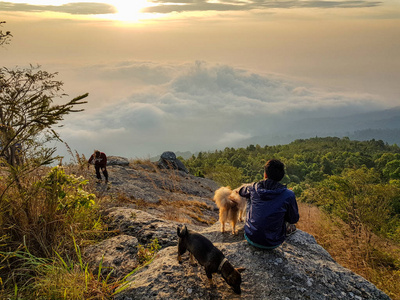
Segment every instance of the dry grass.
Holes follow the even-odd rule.
[[[1,234],[8,236],[8,246],[15,249],[24,241],[26,245],[35,255],[51,257],[54,250],[62,252],[61,247],[68,243],[71,233],[77,230],[96,230],[97,216],[97,202],[90,203],[91,196],[89,192],[78,189],[78,183],[81,179],[76,179],[76,183],[66,183],[73,177],[68,177],[61,167],[58,172],[48,168],[39,168],[20,180],[20,189],[14,186],[8,189],[1,202]],[[82,201],[86,201],[87,205],[81,205]],[[62,192],[69,196],[63,197]]]
[[[160,200],[160,205],[168,208],[168,213],[165,217],[165,219],[174,221],[187,223],[191,224],[194,220],[202,224],[210,225],[215,223],[217,221],[213,218],[209,219],[204,218],[204,212],[212,209],[208,205],[204,203],[199,201],[189,200]],[[190,219],[187,217],[189,215]]]
[[[163,212],[163,219],[184,223],[192,224],[196,223],[198,224],[209,225],[215,223],[217,219],[204,216],[204,212],[212,210],[213,209],[203,202],[192,200],[175,200],[168,197],[162,199],[157,203],[150,203],[140,199],[130,198],[123,195],[118,196],[118,201],[133,204],[135,208],[143,210],[154,208]],[[133,160],[130,160],[130,164],[133,168],[144,171],[148,183],[153,185],[155,189],[161,189],[170,192],[186,195],[181,186],[182,177],[178,170],[172,169],[161,169],[157,167],[156,163],[151,162],[149,159],[137,159]]]
[[[163,219],[183,223],[192,224],[196,223],[198,224],[209,225],[213,224],[217,221],[215,218],[205,217],[204,213],[213,209],[205,203],[199,201],[193,200],[175,200],[166,198],[162,199],[157,203],[151,203],[146,201],[142,199],[137,199],[132,197],[128,197],[123,194],[119,194],[116,199],[118,203],[123,204],[127,204],[132,205],[136,209],[146,211],[150,209],[156,209],[163,213]]]
[[[393,299],[400,300],[400,246],[367,232],[365,228],[361,228],[356,232],[352,232],[349,226],[339,219],[329,216],[316,207],[301,202],[299,203],[300,220],[298,224],[298,228],[311,234],[315,237],[318,243],[325,248],[338,263],[358,274],[364,277],[386,293]]]
[[[183,180],[178,170],[173,169],[172,167],[169,169],[160,169],[156,163],[152,162],[148,159],[142,160],[144,159],[135,159],[137,160],[130,161],[130,165],[136,169],[149,173],[147,176],[148,182],[152,184],[156,188],[160,188],[169,191],[177,193],[183,193],[180,183]]]
[[[154,208],[157,207],[157,204],[149,202],[139,198],[130,197],[126,195],[123,193],[119,193],[116,197],[116,199],[115,199],[118,204],[127,204],[134,205],[132,206],[136,209],[145,211],[150,208]]]
[[[150,161],[150,159],[130,159],[129,161],[129,165],[134,168],[137,169],[146,170],[154,173],[158,171],[158,169],[155,163]]]
[[[106,226],[101,221],[97,199],[86,189],[85,180],[81,176],[82,168],[65,166],[61,167],[47,168],[43,167],[32,171],[26,176],[20,176],[19,186],[10,186],[0,199],[0,254],[1,258],[0,277],[0,298],[8,299],[11,294],[18,294],[14,299],[83,299],[82,295],[100,293],[113,287],[95,278],[83,285],[76,282],[82,282],[82,277],[88,279],[89,273],[85,270],[76,271],[64,268],[62,264],[57,263],[57,255],[76,258],[77,254],[71,242],[72,239],[82,245],[103,238],[107,235]]]
[[[78,268],[74,268],[73,270],[66,270],[62,267],[53,267],[43,276],[39,277],[36,284],[35,297],[31,298],[42,299],[77,299],[112,299],[112,294],[115,287],[112,285],[105,284],[95,278],[95,277],[92,273],[83,271]]]

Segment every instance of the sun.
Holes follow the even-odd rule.
[[[142,19],[146,19],[146,15],[140,11],[144,8],[152,5],[146,0],[128,0],[130,1],[122,0],[115,0],[113,1],[107,1],[117,9],[117,13],[113,14],[113,19],[120,21],[127,22],[136,22]]]

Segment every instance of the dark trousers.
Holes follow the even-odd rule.
[[[101,180],[102,178],[101,179],[100,169],[101,169],[106,181],[108,181],[108,173],[106,167],[104,166],[95,165],[96,175],[97,179]]]

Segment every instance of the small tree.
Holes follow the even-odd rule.
[[[12,166],[15,166],[22,161],[23,154],[29,158],[35,158],[36,163],[43,164],[51,162],[54,149],[44,149],[43,144],[49,140],[60,139],[57,133],[54,131],[53,126],[63,120],[64,116],[72,112],[76,112],[83,111],[83,109],[76,110],[73,106],[85,103],[82,99],[88,96],[88,94],[81,95],[61,105],[53,105],[53,99],[57,97],[61,97],[66,95],[61,93],[63,83],[54,79],[56,73],[50,73],[40,70],[40,67],[35,67],[31,66],[31,68],[11,70],[5,67],[0,68],[0,156],[4,157],[7,163]]]
[[[0,46],[4,44],[8,44],[10,39],[12,36],[10,31],[2,32],[4,31],[0,30]],[[0,21],[0,26],[3,26],[1,25],[7,22],[3,21]]]
[[[243,175],[242,170],[229,165],[217,165],[214,169],[214,170],[209,173],[207,177],[209,177],[215,181],[223,186],[229,186],[233,188],[235,188],[239,187],[242,183],[247,181]]]
[[[8,175],[6,188],[0,193],[0,204],[8,188],[16,183],[19,190],[22,191],[21,178],[40,166],[52,163],[55,159],[54,155],[56,148],[46,148],[45,144],[52,140],[61,140],[58,134],[54,131],[53,127],[65,118],[63,117],[72,112],[80,112],[84,109],[74,109],[75,105],[83,104],[87,101],[82,101],[88,94],[81,95],[63,104],[53,105],[54,98],[65,96],[62,92],[62,82],[54,79],[56,73],[49,73],[31,65],[29,68],[11,70],[5,67],[0,68],[0,164],[7,165]]]

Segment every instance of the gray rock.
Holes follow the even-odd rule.
[[[107,156],[107,165],[111,165],[128,166],[129,164],[129,163],[128,159],[123,157],[117,156]]]
[[[105,213],[105,215],[110,221],[109,225],[111,229],[117,229],[124,233],[124,234],[133,236],[143,245],[151,243],[157,237],[158,242],[162,247],[166,247],[174,245],[177,243],[176,229],[178,223],[163,220],[156,217],[143,211],[129,208],[119,207],[109,208]]]
[[[136,237],[122,234],[105,240],[95,245],[87,247],[84,251],[84,255],[90,264],[95,267],[94,273],[97,275],[100,267],[102,275],[106,277],[110,272],[113,277],[117,277],[119,278],[124,276],[134,269],[135,269],[138,264],[137,255],[137,249],[138,241]]]
[[[189,172],[182,162],[178,159],[176,157],[175,153],[174,153],[170,151],[165,151],[167,152],[163,152],[158,161],[158,167],[162,169],[173,169],[182,171],[188,174]]]
[[[201,223],[206,224],[214,223],[218,218],[218,213],[217,208],[212,199],[215,190],[220,186],[210,179],[201,178],[176,170],[159,169],[156,164],[148,163],[146,164],[130,164],[129,166],[113,165],[109,166],[108,169],[110,184],[106,187],[105,185],[96,186],[100,196],[109,196],[115,199],[124,198],[124,205],[134,208],[138,208],[137,202],[144,203],[139,209],[146,210],[159,217],[165,218],[166,214],[175,214],[176,218],[197,224]],[[185,211],[185,205],[181,205],[179,211],[174,209],[173,205],[161,205],[166,202],[178,202],[186,204],[187,208]],[[201,212],[196,215],[193,212],[193,206],[200,206]]]
[[[287,240],[282,246],[270,251],[259,250],[249,245],[243,238],[243,229],[230,242],[228,233],[223,234],[219,233],[219,224],[215,224],[207,229],[203,234],[209,237],[235,267],[245,267],[246,269],[242,274],[242,294],[237,296],[218,273],[213,276],[216,287],[210,287],[203,267],[198,264],[192,266],[189,262],[189,254],[184,254],[182,265],[177,262],[177,245],[164,248],[159,252],[157,258],[149,265],[132,276],[130,287],[116,296],[117,300],[139,299],[301,299],[391,299],[368,281],[336,263],[323,248],[316,243],[314,238],[308,234],[299,230],[291,236]],[[221,242],[223,235],[228,236],[225,242]],[[176,237],[170,236],[175,241]]]

